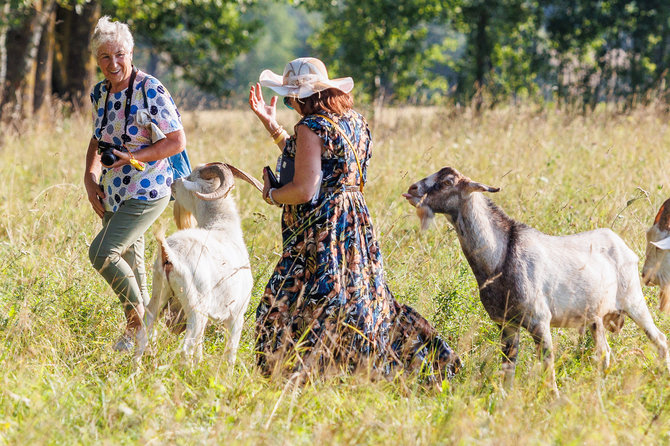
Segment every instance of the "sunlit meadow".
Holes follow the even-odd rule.
[[[124,324],[119,301],[89,263],[86,249],[101,225],[87,202],[82,183],[85,152],[91,131],[88,115],[52,116],[20,130],[11,125],[0,128],[0,341],[0,441],[9,444],[460,444],[658,444],[670,442],[670,377],[659,364],[654,347],[629,319],[619,335],[607,334],[614,355],[610,371],[602,375],[592,357],[593,340],[573,330],[553,330],[557,378],[561,396],[557,400],[544,385],[531,339],[523,333],[515,388],[506,395],[500,385],[499,333],[480,305],[476,284],[454,233],[443,216],[429,230],[421,233],[414,211],[401,196],[410,184],[444,166],[452,166],[472,178],[502,189],[491,197],[512,217],[550,234],[567,234],[599,227],[613,228],[642,259],[645,247],[644,234],[661,203],[670,196],[669,114],[653,106],[622,115],[602,110],[586,117],[528,107],[491,110],[478,115],[451,108],[397,108],[368,113],[373,131],[374,152],[365,193],[384,255],[387,279],[396,298],[415,307],[433,323],[463,359],[464,369],[439,393],[425,389],[412,377],[376,383],[357,376],[332,378],[296,388],[285,381],[266,381],[254,367],[253,336],[255,307],[281,249],[279,210],[265,204],[256,190],[241,181],[234,190],[256,281],[238,360],[233,368],[222,359],[227,333],[214,325],[206,334],[204,361],[192,370],[179,359],[177,339],[159,323],[153,355],[145,356],[135,371],[128,356],[110,351]],[[186,112],[184,116],[190,159],[195,163],[226,161],[259,177],[264,164],[274,165],[278,151],[250,110]],[[658,313],[657,289],[645,287],[645,296],[660,329],[670,335],[670,316]],[[285,110],[279,120],[290,129],[297,116]],[[148,232],[147,263],[152,263],[156,244]],[[169,233],[176,229],[167,210],[160,220]]]

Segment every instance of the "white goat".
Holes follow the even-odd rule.
[[[670,248],[670,198],[663,203],[658,213],[653,224],[646,234],[647,240],[646,257],[642,274],[643,282],[647,285],[658,285],[660,289],[659,301],[661,311],[670,313],[670,255],[668,255]]]
[[[463,251],[477,280],[482,304],[491,318],[502,329],[503,371],[506,385],[510,386],[513,380],[518,349],[520,327],[526,328],[533,338],[554,392],[558,395],[553,364],[554,360],[550,327],[589,327],[594,337],[596,356],[605,370],[609,365],[610,351],[604,328],[617,332],[622,328],[625,313],[639,325],[657,348],[660,358],[670,370],[670,359],[665,335],[655,326],[643,296],[638,273],[638,258],[617,235],[607,228],[566,236],[550,236],[513,220],[480,192],[496,192],[500,189],[472,181],[452,168],[446,167],[436,173],[412,185],[404,196],[415,206],[425,229],[436,212],[445,214],[456,231]]]
[[[219,163],[212,163],[196,168],[187,178],[176,180],[172,186],[175,203],[175,219],[180,230],[166,239],[158,233],[159,251],[153,269],[153,287],[152,298],[145,312],[144,326],[137,335],[136,359],[140,357],[146,349],[155,318],[170,300],[173,326],[178,333],[186,318],[186,330],[183,346],[183,353],[198,362],[202,357],[202,339],[208,319],[224,323],[229,332],[230,338],[226,350],[226,357],[229,363],[234,363],[253,284],[248,254],[240,225],[240,220],[233,197],[229,193],[234,186],[234,177],[242,178],[262,191],[262,184],[252,177],[230,165]],[[181,229],[188,224],[190,213],[196,218],[198,228]],[[183,317],[173,318],[181,309]]]

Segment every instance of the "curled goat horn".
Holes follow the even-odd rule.
[[[220,184],[218,188],[209,193],[195,192],[196,196],[203,200],[208,201],[216,200],[220,198],[225,197],[234,186],[234,182],[232,172],[226,164],[216,162],[218,163],[210,163],[200,168],[199,176],[204,179],[208,180],[217,177],[220,179]]]

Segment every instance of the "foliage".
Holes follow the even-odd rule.
[[[443,60],[444,41],[432,42],[428,40],[430,27],[446,14],[446,2],[435,0],[415,0],[399,2],[392,0],[339,0],[324,2],[317,0],[301,0],[295,2],[322,14],[323,23],[311,40],[333,74],[340,76],[352,76],[360,87],[356,90],[366,93],[370,99],[388,101],[393,100],[404,101],[423,90],[428,89],[434,94],[444,93],[447,87],[430,69]]]
[[[583,0],[543,0],[547,11],[546,30],[560,64],[556,73],[558,77],[559,96],[568,97],[571,93],[566,89],[572,85],[564,78],[569,75],[578,79],[573,84],[577,89],[577,95],[592,107],[602,99],[635,101],[639,95],[652,92],[668,74],[667,70],[670,59],[670,3],[658,0],[643,0],[639,1],[613,0],[594,2]]]
[[[126,0],[110,0],[105,11],[117,18],[126,22],[131,26],[139,41],[145,42],[156,56],[167,58],[167,65],[181,67],[182,77],[205,91],[219,95],[229,94],[229,82],[236,57],[247,50],[253,43],[253,34],[261,25],[256,21],[247,22],[242,19],[242,14],[252,2],[245,0],[160,0],[149,2],[141,2]]]
[[[250,84],[257,81],[262,70],[270,69],[281,74],[287,62],[296,58],[312,55],[313,51],[307,42],[314,29],[320,26],[320,20],[318,14],[308,14],[303,9],[293,8],[289,4],[271,0],[261,0],[256,3],[242,16],[242,20],[264,24],[255,33],[256,39],[254,45],[235,60],[235,65],[232,75],[227,81],[229,89],[236,92],[242,97],[247,97]]]

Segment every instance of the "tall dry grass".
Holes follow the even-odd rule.
[[[215,326],[207,332],[204,361],[193,371],[181,364],[177,352],[178,340],[159,328],[154,355],[145,357],[138,372],[131,369],[129,357],[113,353],[109,346],[122,330],[122,312],[116,298],[89,264],[86,247],[100,226],[86,199],[82,184],[85,148],[91,131],[88,116],[54,117],[29,127],[20,135],[5,127],[0,155],[0,375],[0,441],[9,444],[191,444],[195,443],[286,444],[600,444],[667,443],[670,439],[670,378],[659,365],[653,346],[629,320],[619,336],[609,336],[614,364],[604,377],[590,357],[594,342],[569,330],[553,330],[557,375],[562,397],[556,401],[543,386],[531,340],[524,333],[515,388],[506,397],[500,389],[498,333],[479,303],[476,285],[453,232],[443,218],[429,231],[419,232],[418,221],[400,194],[414,181],[448,164],[476,180],[503,188],[493,198],[511,216],[552,234],[566,234],[598,227],[612,227],[640,256],[644,256],[644,233],[661,202],[669,196],[668,115],[649,107],[624,116],[601,111],[586,117],[530,108],[498,109],[477,116],[444,108],[399,108],[379,111],[372,122],[375,146],[366,197],[381,241],[389,284],[398,300],[413,305],[433,323],[462,357],[465,369],[439,394],[427,392],[411,379],[372,383],[355,376],[313,383],[297,390],[284,382],[268,382],[253,369],[253,312],[280,250],[279,211],[266,205],[251,187],[241,182],[235,190],[256,282],[237,365],[230,369],[222,358],[226,334]],[[184,119],[192,162],[226,161],[260,177],[261,167],[273,163],[278,153],[250,111],[186,112]],[[656,289],[644,289],[658,326],[670,335],[669,317],[659,314]],[[279,120],[290,129],[296,115],[282,113]],[[175,229],[167,211],[160,219],[170,232]],[[148,242],[147,261],[152,260],[156,244]]]

